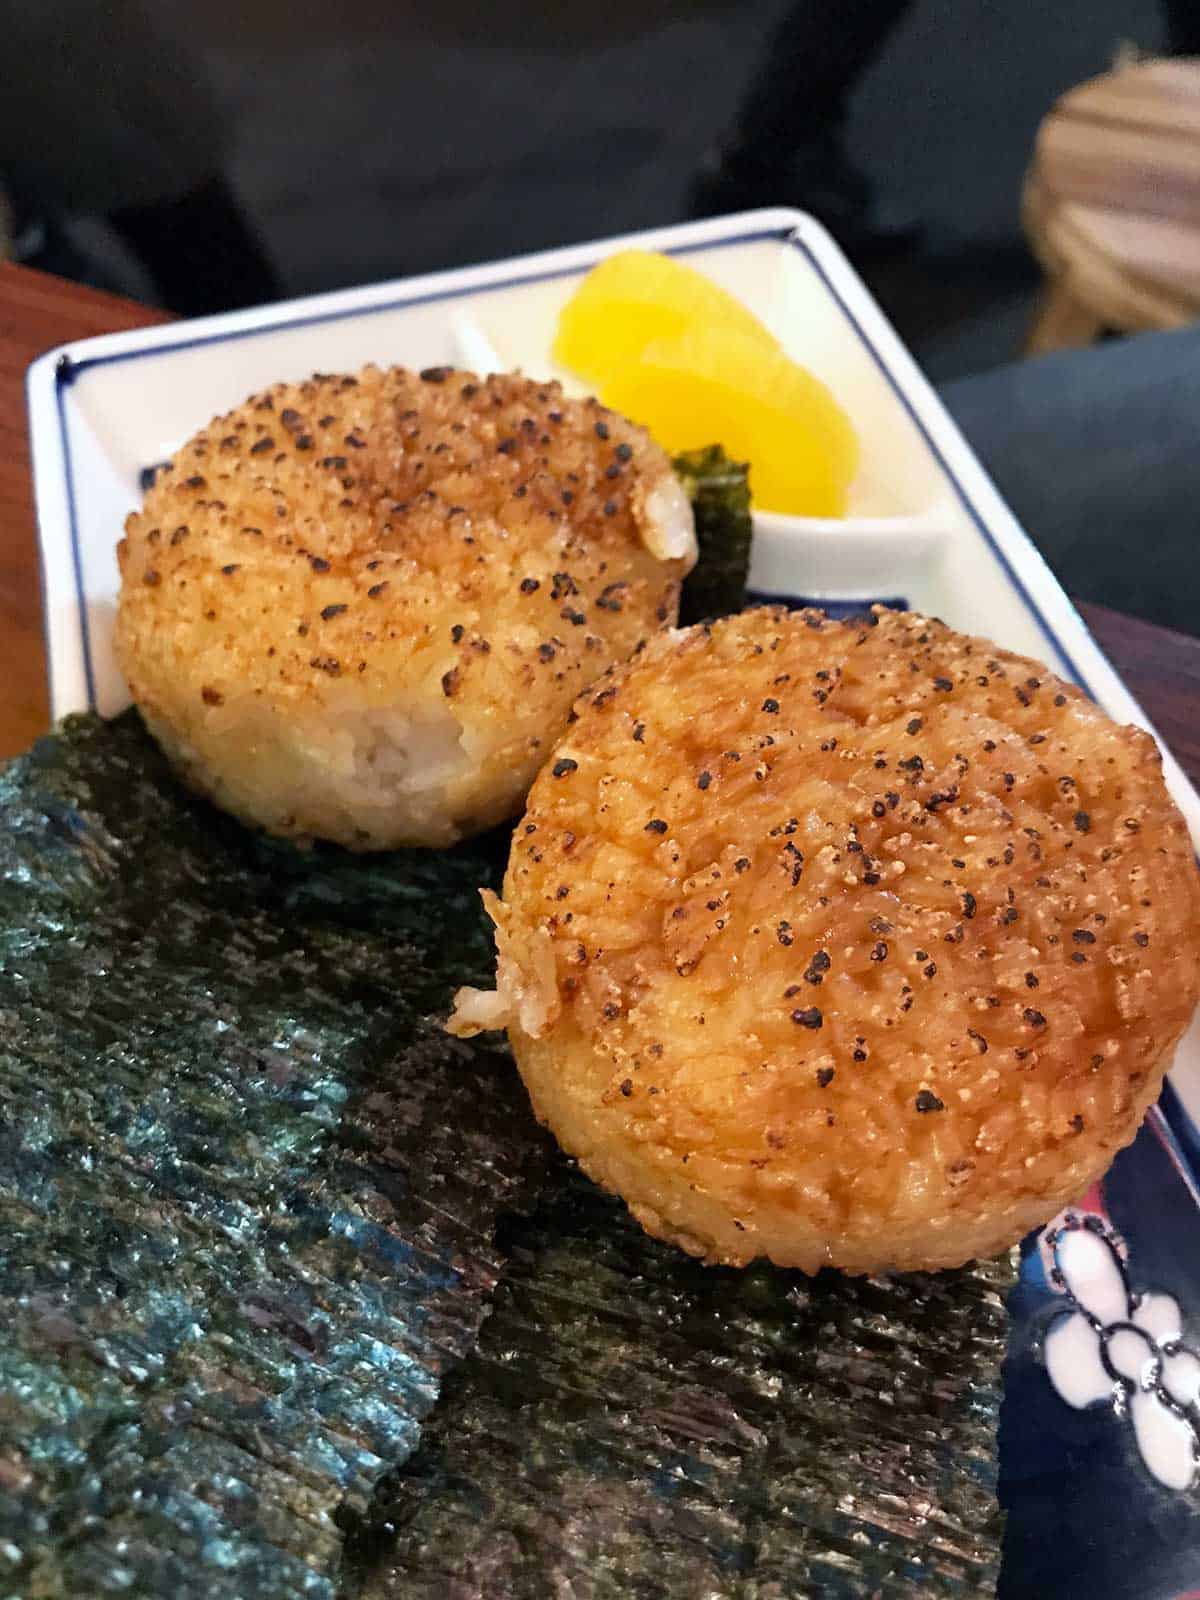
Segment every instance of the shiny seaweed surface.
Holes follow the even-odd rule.
[[[994,1436],[1011,1262],[891,1282],[707,1269],[643,1235],[621,1207],[544,1149],[506,1054],[449,1041],[438,1025],[456,983],[486,979],[493,954],[475,888],[498,879],[507,841],[372,859],[286,847],[255,837],[180,791],[132,715],[109,724],[81,717],[0,774],[0,1597],[237,1600],[508,1600],[562,1593],[578,1600],[973,1595],[991,1589],[999,1556]]]
[[[980,1595],[995,1588],[1001,1526],[995,1499],[994,1435],[1005,1332],[1004,1295],[1014,1272],[1009,1258],[955,1272],[884,1280],[752,1270],[708,1269],[642,1234],[618,1203],[566,1168],[547,1187],[540,1210],[510,1230],[510,1263],[475,1351],[450,1379],[417,1453],[380,1489],[370,1526],[350,1541],[365,1600],[531,1600],[547,1594],[594,1600],[726,1597],[730,1600],[855,1600]]]
[[[451,1042],[436,1023],[453,983],[486,974],[492,951],[475,889],[498,873],[504,844],[374,859],[293,850],[258,839],[179,791],[134,716],[110,724],[77,718],[0,775],[0,1595],[327,1598],[336,1595],[344,1522],[365,1512],[379,1474],[412,1450],[447,1369],[472,1346],[501,1266],[495,1223],[535,1179],[542,1146],[506,1057]]]

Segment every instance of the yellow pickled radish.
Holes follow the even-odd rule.
[[[561,313],[552,353],[556,362],[599,387],[611,376],[633,363],[647,345],[659,339],[676,337],[694,325],[717,325],[735,329],[771,348],[777,343],[763,324],[740,302],[701,273],[668,255],[628,249],[607,258],[590,271]]]
[[[602,400],[644,425],[670,451],[720,443],[731,455],[749,460],[754,503],[761,508],[802,515],[844,516],[849,486],[857,466],[858,444],[851,422],[825,385],[785,355],[777,340],[748,308],[700,272],[673,257],[631,249],[605,259],[587,275],[561,313],[553,353],[555,360],[595,385]]]
[[[768,348],[736,327],[710,323],[646,345],[637,360],[614,373],[600,391],[605,403],[645,426],[659,443],[672,453],[720,442],[729,456],[750,461],[753,500],[760,509],[817,517],[843,517],[858,460],[858,440],[849,419],[825,385],[785,355],[777,343]]]

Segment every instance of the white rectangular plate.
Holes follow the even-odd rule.
[[[92,707],[111,716],[129,701],[111,652],[118,577],[114,551],[126,514],[140,502],[140,473],[167,457],[199,427],[269,382],[376,364],[463,364],[493,352],[499,364],[579,385],[555,368],[550,353],[557,313],[586,269],[615,249],[634,246],[678,253],[739,297],[770,326],[790,353],[828,383],[856,423],[864,457],[844,523],[759,515],[750,585],[758,593],[830,602],[896,599],[1041,660],[1079,684],[1117,720],[1149,726],[1025,533],[1018,526],[923,376],[842,254],[816,222],[796,211],[770,209],[223,316],[92,339],[51,351],[30,368],[28,386],[54,716]],[[1194,1025],[1178,1054],[1171,1081],[1195,1120],[1200,1122],[1200,1033]],[[1165,749],[1165,777],[1196,839],[1200,842],[1200,798]]]

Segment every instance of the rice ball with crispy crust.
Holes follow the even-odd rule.
[[[464,1033],[504,1023],[536,1111],[593,1178],[623,1196],[646,1229],[714,1262],[741,1264],[761,1255],[808,1272],[829,1264],[854,1272],[945,1267],[1002,1248],[1079,1196],[1133,1137],[1196,1002],[1200,971],[1200,893],[1189,837],[1163,783],[1159,753],[1147,733],[1115,723],[1042,666],[913,614],[879,613],[877,626],[828,621],[819,614],[760,610],[660,638],[580,698],[577,719],[536,781],[515,836],[501,903],[491,900],[499,951],[497,992],[463,991],[452,1027]]]
[[[690,507],[665,455],[644,431],[592,401],[567,400],[556,385],[435,368],[423,372],[369,367],[356,376],[323,376],[266,390],[197,434],[158,475],[118,550],[123,578],[116,639],[119,662],[144,719],[187,782],[233,813],[280,836],[327,838],[356,849],[447,844],[513,814],[584,686],[676,617],[680,583],[696,555]]]

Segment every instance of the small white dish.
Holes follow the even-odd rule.
[[[54,717],[91,707],[113,715],[129,701],[111,652],[118,577],[114,551],[126,514],[139,503],[142,472],[167,457],[200,426],[270,381],[354,369],[368,361],[414,366],[486,360],[579,384],[554,368],[550,351],[558,312],[587,268],[616,249],[634,246],[678,253],[742,299],[771,327],[789,352],[828,383],[856,423],[863,459],[844,523],[759,513],[750,586],[757,594],[817,601],[836,609],[875,599],[900,601],[1041,659],[1080,684],[1116,719],[1149,725],[849,263],[819,224],[799,212],[781,209],[742,214],[259,309],[82,341],[50,351],[29,369],[28,388]],[[1200,1032],[1194,1027],[1179,1051],[1172,1082],[1194,1119],[1200,1123]],[[1200,798],[1165,749],[1166,781],[1200,842]]]

